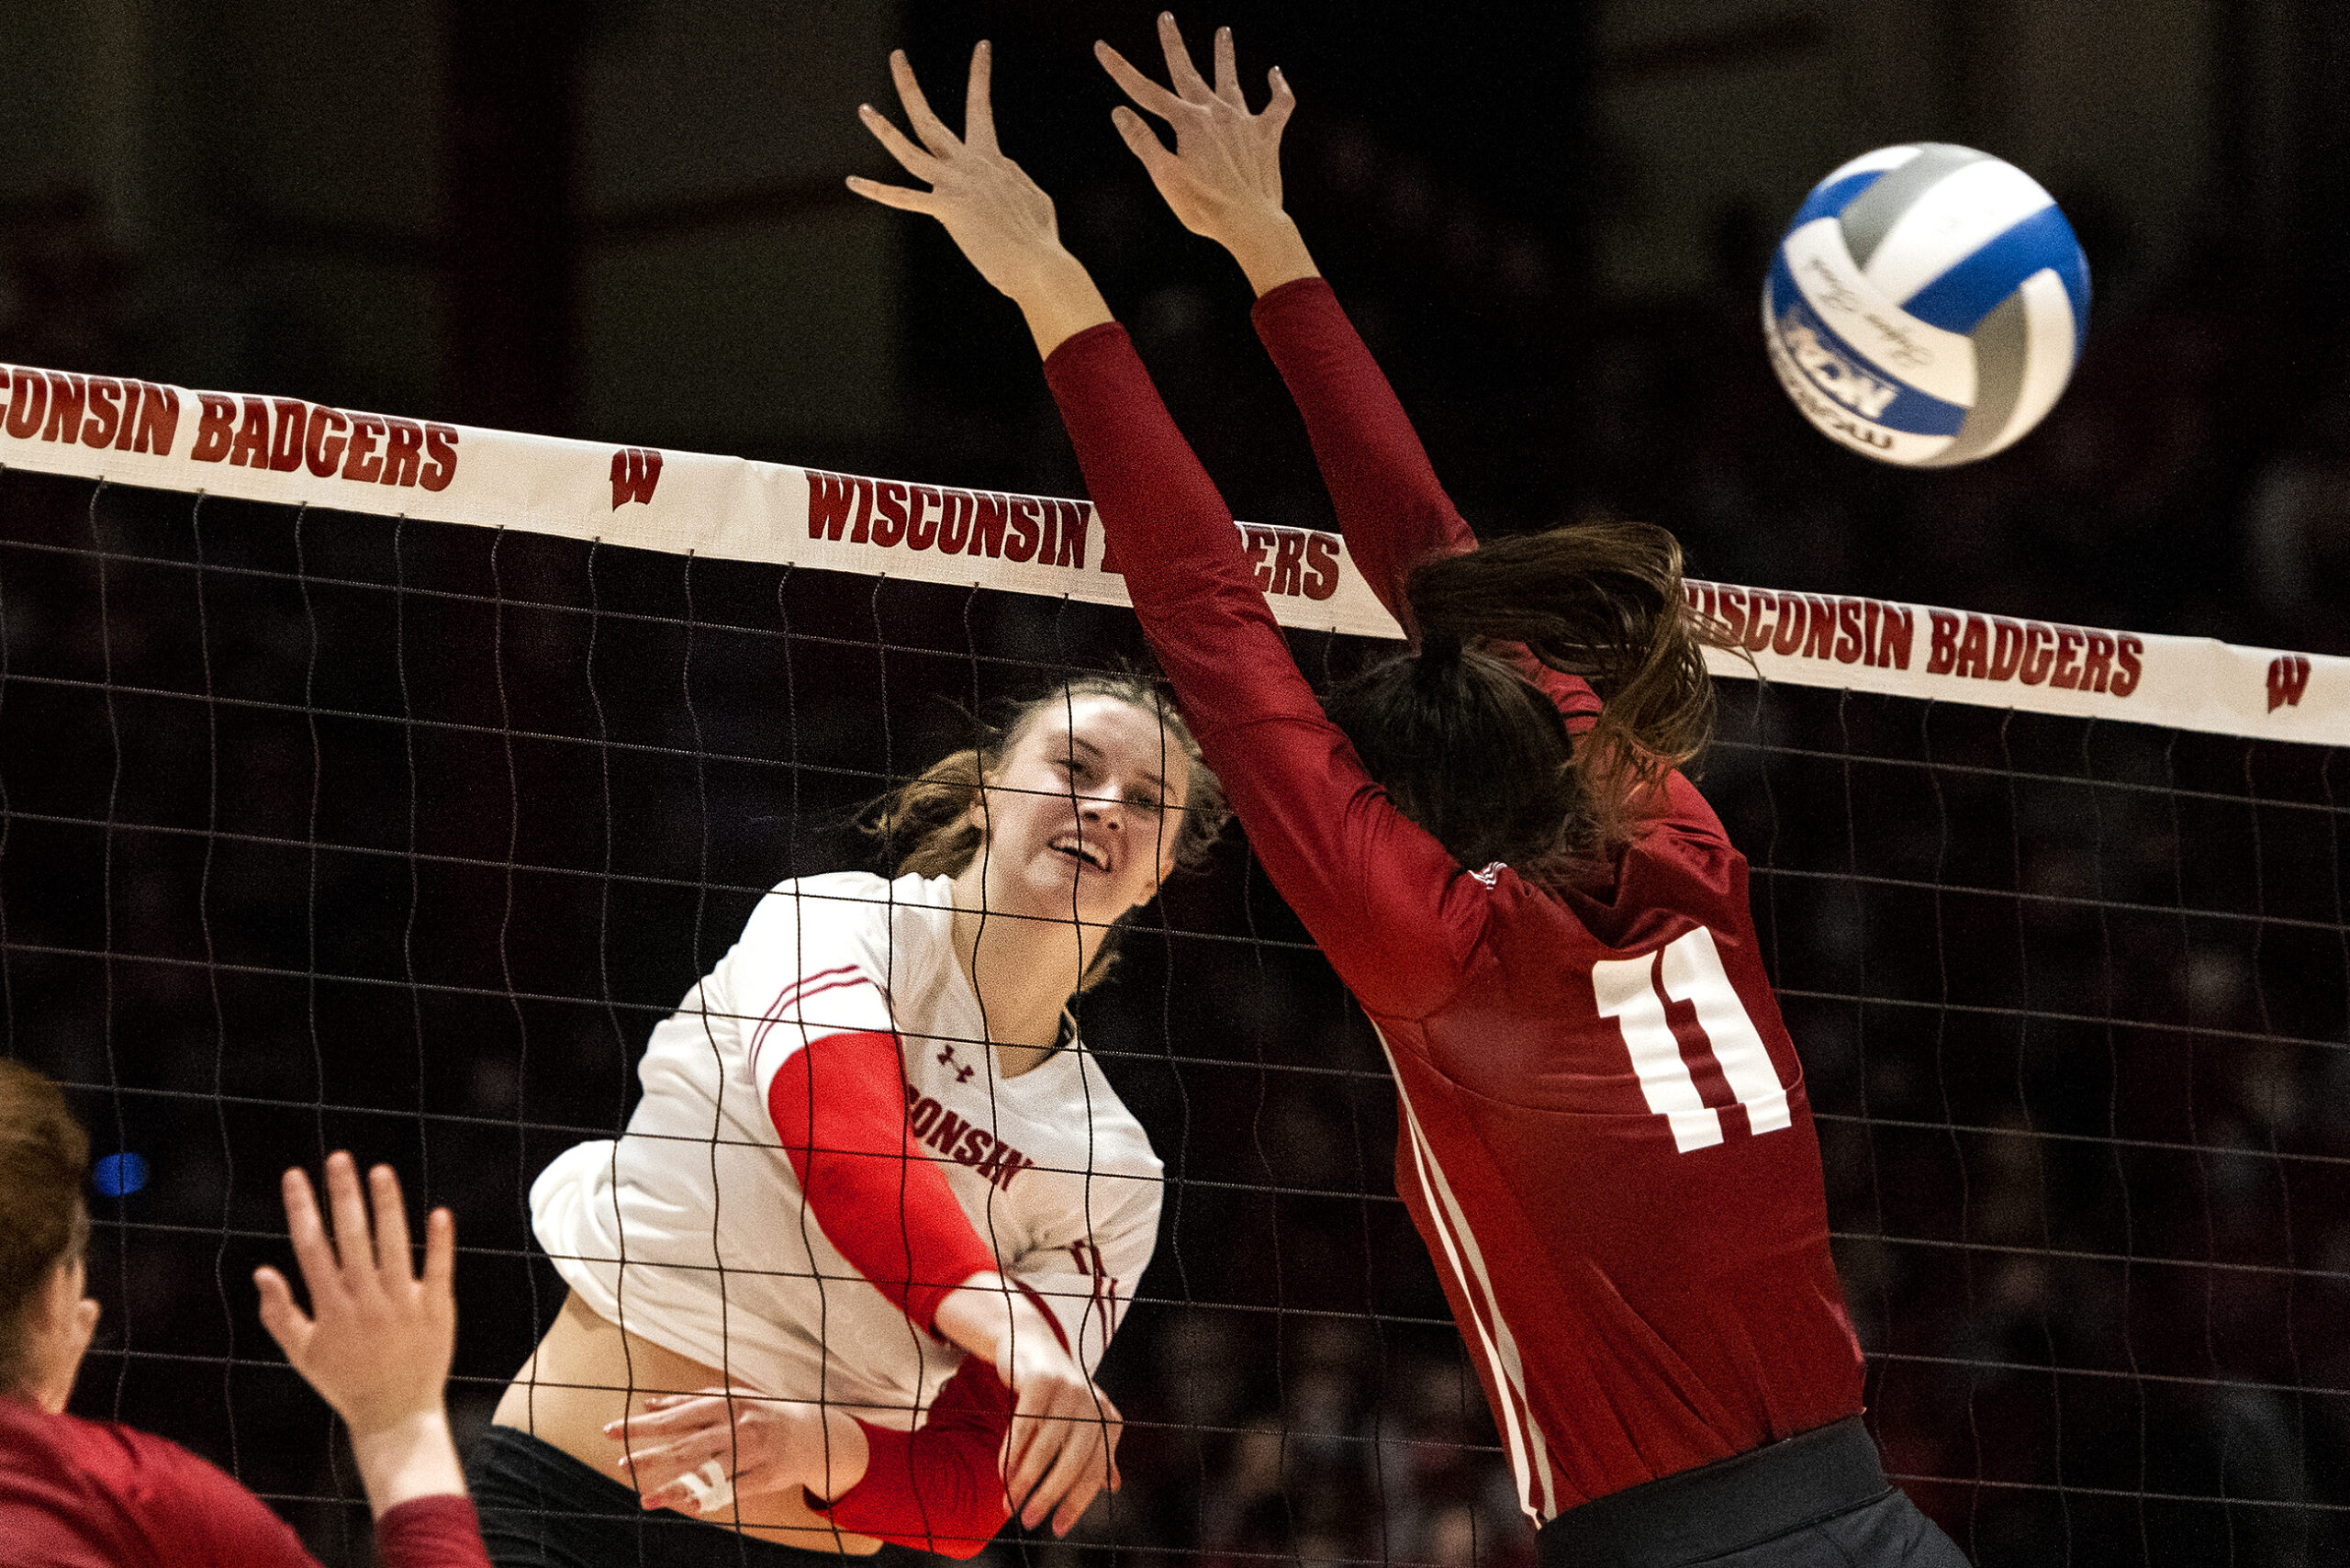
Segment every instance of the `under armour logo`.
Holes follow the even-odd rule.
[[[960,1082],[967,1082],[973,1076],[974,1069],[968,1065],[959,1066],[955,1070],[957,1081]]]
[[[2297,706],[2307,688],[2311,671],[2311,660],[2305,655],[2285,655],[2271,660],[2266,671],[2267,708],[2272,712],[2282,706]]]
[[[936,1059],[942,1066],[950,1062],[955,1058],[955,1050],[952,1043],[943,1044]]]

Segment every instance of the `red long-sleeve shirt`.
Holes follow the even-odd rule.
[[[1465,869],[1387,800],[1300,677],[1252,576],[1227,509],[1173,425],[1120,328],[1105,324],[1065,342],[1045,367],[1140,620],[1262,863],[1377,1027],[1400,1091],[1398,1187],[1434,1259],[1508,1448],[1526,1511],[1539,1523],[1589,1499],[1741,1452],[1860,1411],[1861,1361],[1830,1256],[1818,1148],[1795,1053],[1762,966],[1749,907],[1746,865],[1694,786],[1674,774],[1662,812],[1601,885],[1548,891],[1505,867]],[[1256,319],[1304,416],[1354,559],[1393,610],[1410,566],[1430,553],[1472,546],[1385,381],[1318,278],[1287,286],[1260,300]],[[1579,729],[1596,709],[1586,686],[1541,671],[1540,682]]]
[[[318,1568],[292,1529],[239,1482],[174,1443],[126,1427],[48,1413],[19,1399],[0,1397],[0,1558],[14,1568]],[[471,1504],[464,1496],[453,1495],[413,1499],[386,1511],[375,1523],[376,1559],[387,1568],[489,1568]]]

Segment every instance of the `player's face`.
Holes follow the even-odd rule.
[[[993,907],[1006,910],[1105,924],[1155,896],[1159,881],[1170,871],[1189,783],[1186,755],[1152,714],[1110,696],[1089,694],[1046,705],[1016,736],[998,772],[990,777],[982,825],[988,834],[987,895]]]

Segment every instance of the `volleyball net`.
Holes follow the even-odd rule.
[[[457,1209],[461,1329],[453,1411],[476,1429],[563,1299],[528,1227],[527,1188],[556,1153],[625,1125],[647,1031],[728,948],[760,893],[783,879],[874,865],[850,822],[860,804],[970,738],[969,712],[1146,655],[1101,531],[1085,503],[520,435],[263,398],[7,366],[0,438],[0,1015],[9,1051],[67,1082],[102,1154],[91,1279],[106,1309],[75,1408],[150,1427],[221,1462],[282,1507],[328,1561],[363,1559],[366,1513],[329,1419],[258,1328],[249,1273],[285,1253],[276,1173],[341,1146],[398,1167],[414,1202]],[[1838,1261],[1868,1359],[1871,1418],[1891,1471],[1982,1562],[2317,1562],[2350,1542],[2349,1439],[2350,969],[2335,762],[2350,734],[2346,661],[1861,599],[1692,583],[1751,658],[1721,658],[1725,722],[1703,783],[1753,866],[1757,920],[1819,1118]],[[1118,978],[1080,1002],[1084,1036],[1167,1165],[1160,1248],[1101,1376],[1127,1416],[1124,1487],[1064,1543],[1007,1532],[998,1557],[1514,1565],[1532,1541],[1432,1269],[1393,1193],[1393,1098],[1371,1031],[1234,835],[1207,875],[1173,882],[1126,943]],[[1243,539],[1309,677],[1326,685],[1391,648],[1394,629],[1332,534],[1244,522]]]

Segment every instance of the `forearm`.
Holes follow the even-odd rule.
[[[1046,371],[1106,534],[1112,542],[1137,615],[1176,690],[1187,720],[1204,743],[1217,730],[1270,715],[1320,715],[1319,706],[1295,669],[1257,583],[1228,508],[1174,424],[1123,332],[1112,327],[1072,338],[1046,363]]]
[[[946,1380],[920,1428],[912,1430],[854,1420],[857,1481],[814,1501],[838,1529],[957,1558],[972,1557],[1000,1529],[1011,1512],[999,1460],[1012,1420],[1013,1402],[1008,1388],[976,1357]]]
[[[1423,445],[1388,381],[1326,283],[1292,279],[1293,286],[1263,294],[1251,316],[1301,413],[1352,558],[1382,602],[1410,629],[1404,589],[1411,570],[1429,556],[1474,548],[1474,539],[1436,476]]]
[[[868,1470],[871,1451],[865,1425],[843,1411],[827,1407],[818,1413],[822,1425],[815,1438],[822,1446],[819,1481],[808,1484],[807,1490],[820,1500],[839,1499],[862,1483]]]
[[[1067,1350],[1067,1338],[1059,1324],[1014,1282],[998,1271],[975,1273],[941,1299],[934,1318],[934,1331],[989,1366],[1002,1369],[1023,1335],[1053,1342]]]
[[[379,1519],[397,1505],[420,1497],[446,1495],[464,1495],[466,1490],[462,1467],[443,1409],[437,1408],[372,1428],[352,1428],[350,1439],[374,1517]]]
[[[1451,941],[1442,929],[1435,890],[1449,885],[1450,860],[1434,839],[1404,822],[1375,788],[1302,677],[1259,590],[1227,510],[1178,432],[1122,334],[1091,331],[1067,343],[1045,367],[1106,533],[1113,543],[1137,615],[1211,766],[1224,781],[1256,850],[1285,898],[1365,1003],[1406,1015],[1451,986]],[[1404,891],[1370,900],[1368,870],[1384,869],[1377,888]]]
[[[1050,252],[1039,252],[1028,275],[1007,292],[1021,309],[1043,359],[1048,358],[1062,342],[1080,332],[1114,319],[1085,266],[1058,245]]]
[[[1260,297],[1287,283],[1321,274],[1293,220],[1284,211],[1275,210],[1233,225],[1215,237],[1242,269],[1254,293]]]

